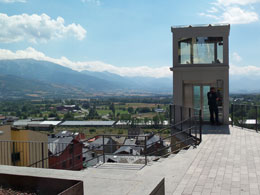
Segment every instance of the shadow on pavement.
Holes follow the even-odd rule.
[[[230,126],[228,125],[222,125],[216,126],[218,125],[208,125],[206,124],[202,126],[202,133],[205,134],[230,134]]]

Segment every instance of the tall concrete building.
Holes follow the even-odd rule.
[[[171,69],[173,72],[173,94],[174,104],[189,107],[201,109],[203,121],[209,121],[210,115],[208,105],[207,94],[211,87],[215,87],[220,98],[222,99],[218,102],[220,123],[228,124],[229,120],[229,39],[230,25],[225,25],[219,24],[217,25],[193,26],[184,26],[172,27],[171,30],[173,34],[173,66]]]

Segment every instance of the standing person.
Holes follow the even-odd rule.
[[[216,121],[216,124],[219,124],[218,117],[218,104],[217,106],[218,97],[216,91],[214,87],[211,87],[209,92],[207,93],[208,101],[209,108],[210,114],[210,119],[211,125],[214,125]],[[214,118],[214,113],[215,115],[215,121]]]

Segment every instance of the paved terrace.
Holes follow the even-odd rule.
[[[260,194],[260,135],[252,130],[223,126],[204,126],[203,141],[197,148],[192,148],[182,151],[174,156],[154,162],[145,167],[138,165],[131,165],[107,164],[103,165],[98,168],[91,168],[79,172],[16,167],[0,166],[0,173],[4,173],[24,175],[32,175],[36,176],[49,177],[79,179],[84,181],[84,190],[85,194],[114,194],[112,195],[130,194],[139,195],[150,194],[157,185],[165,178],[165,194],[181,194],[185,195],[192,194],[194,195],[199,194],[237,194]]]
[[[166,190],[166,194],[181,194],[185,195],[192,194],[194,195],[199,194],[232,194],[236,195],[241,194],[260,194],[260,134],[258,134],[253,130],[243,129],[236,127],[227,127],[223,126],[217,127],[204,126],[203,142],[195,149],[190,149],[184,153],[180,153],[171,159],[167,159],[160,163],[153,165],[150,169],[151,177],[158,168],[160,170],[159,174],[165,177]],[[148,170],[143,169],[144,172]]]

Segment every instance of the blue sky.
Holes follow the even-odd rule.
[[[171,75],[169,68],[172,64],[172,38],[170,27],[174,25],[221,23],[231,23],[230,46],[230,54],[231,74],[242,75],[260,74],[260,66],[258,58],[260,54],[260,23],[259,19],[260,9],[260,0],[214,0],[210,1],[202,0],[198,1],[190,0],[93,0],[47,0],[43,1],[37,0],[0,0],[0,59],[31,58],[42,60],[48,60],[76,70],[108,71],[125,76],[142,76],[163,77]]]

